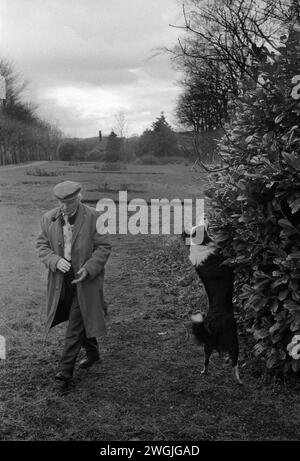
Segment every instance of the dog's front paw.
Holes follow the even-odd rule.
[[[203,315],[201,313],[195,313],[197,314],[192,314],[191,313],[190,318],[192,322],[193,323],[197,324],[199,323],[203,323],[204,319]]]

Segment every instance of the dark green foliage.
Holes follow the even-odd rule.
[[[99,143],[99,137],[93,137],[89,138],[65,138],[64,143],[73,144],[73,152],[72,159],[76,161],[103,161],[105,157],[105,150],[107,139],[107,137],[102,137],[102,141]]]
[[[144,156],[145,155],[149,155],[154,156],[155,154],[155,149],[154,136],[153,132],[149,129],[146,129],[140,137],[139,140],[137,147],[137,151],[136,153],[138,157]]]
[[[156,120],[152,125],[152,129],[148,129],[144,131],[140,138],[137,148],[137,156],[151,155],[159,157],[180,155],[176,135],[167,121],[163,113]]]
[[[254,352],[264,360],[268,368],[276,371],[285,372],[292,370],[296,372],[300,370],[300,360],[295,352],[297,337],[300,333],[300,138],[300,107],[299,100],[294,100],[291,96],[292,85],[290,80],[292,64],[297,62],[297,49],[291,47],[289,41],[280,49],[281,53],[275,56],[273,62],[263,62],[260,68],[261,84],[245,92],[236,102],[236,115],[227,134],[219,144],[219,150],[228,168],[212,175],[210,188],[207,193],[214,211],[214,224],[218,230],[218,238],[223,241],[224,254],[228,257],[228,261],[237,266],[237,300],[241,308],[240,316],[256,341]],[[295,65],[294,73],[300,72]]]
[[[155,156],[150,154],[147,154],[137,159],[136,163],[140,164],[149,165],[157,165],[159,164],[159,160],[158,157]]]
[[[119,161],[121,157],[122,145],[122,139],[120,138],[112,131],[108,137],[106,147],[105,155],[104,160],[108,162],[117,162]]]
[[[104,161],[105,157],[105,152],[100,152],[96,148],[84,154],[84,160],[88,161],[88,162],[92,161],[96,161],[100,162]]]

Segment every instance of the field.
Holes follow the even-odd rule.
[[[65,324],[52,330],[47,340],[43,342],[43,326],[46,283],[46,271],[36,257],[34,246],[42,213],[57,205],[50,191],[56,183],[68,179],[83,183],[83,199],[92,206],[102,197],[117,198],[117,191],[127,189],[129,198],[183,198],[202,197],[206,177],[194,180],[188,166],[183,165],[145,166],[130,166],[122,172],[102,172],[92,164],[70,164],[61,162],[49,162],[39,167],[47,176],[32,175],[36,167],[0,168],[0,220],[1,242],[0,277],[0,334],[6,338],[7,360],[0,360],[1,392],[0,440],[76,440],[117,441],[140,440],[154,441],[277,440],[299,440],[300,414],[299,386],[272,382],[266,384],[261,378],[259,368],[255,368],[243,337],[241,337],[241,374],[245,384],[239,388],[232,379],[230,366],[217,355],[213,355],[211,373],[206,378],[199,375],[203,359],[202,349],[195,344],[190,333],[189,312],[207,300],[186,258],[185,251],[177,236],[143,235],[114,235],[110,237],[113,248],[106,270],[105,295],[109,308],[107,337],[99,339],[103,362],[87,371],[75,369],[74,386],[64,396],[53,390],[53,379],[64,341]]]

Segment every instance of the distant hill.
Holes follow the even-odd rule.
[[[66,138],[65,141],[67,142],[71,142],[75,144],[80,145],[85,151],[89,151],[95,149],[100,152],[105,151],[106,146],[107,142],[107,136],[103,136],[101,142],[99,141],[99,137],[83,138]]]
[[[99,137],[83,138],[65,138],[63,142],[73,144],[74,148],[74,159],[81,160],[93,161],[102,160],[105,154],[106,147],[107,141],[107,136],[103,136],[101,142],[99,141]]]

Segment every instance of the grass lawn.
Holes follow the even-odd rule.
[[[63,345],[66,323],[53,329],[45,343],[43,339],[43,324],[47,273],[36,257],[34,246],[42,213],[57,205],[51,194],[52,187],[58,182],[69,179],[82,182],[84,199],[93,205],[100,197],[117,198],[118,190],[128,190],[128,198],[184,198],[201,197],[205,186],[205,175],[196,182],[187,166],[179,165],[148,166],[129,165],[126,171],[110,173],[100,171],[91,164],[70,165],[66,162],[50,162],[39,167],[49,172],[49,176],[34,176],[27,173],[30,168],[0,169],[0,218],[1,242],[0,277],[0,334],[6,337],[7,359],[0,361],[0,436],[1,440],[93,440],[97,441],[160,440],[170,441],[253,440],[299,440],[300,414],[299,386],[270,384],[264,385],[259,374],[246,358],[250,354],[241,336],[241,374],[245,384],[242,388],[235,384],[229,367],[218,355],[213,355],[210,375],[204,378],[200,374],[203,358],[202,349],[195,344],[190,333],[189,311],[207,300],[202,289],[188,262],[178,236],[114,235],[110,237],[113,248],[106,270],[105,296],[109,306],[108,335],[100,340],[103,363],[86,370],[75,369],[74,385],[66,395],[59,395],[53,388],[53,379]]]

